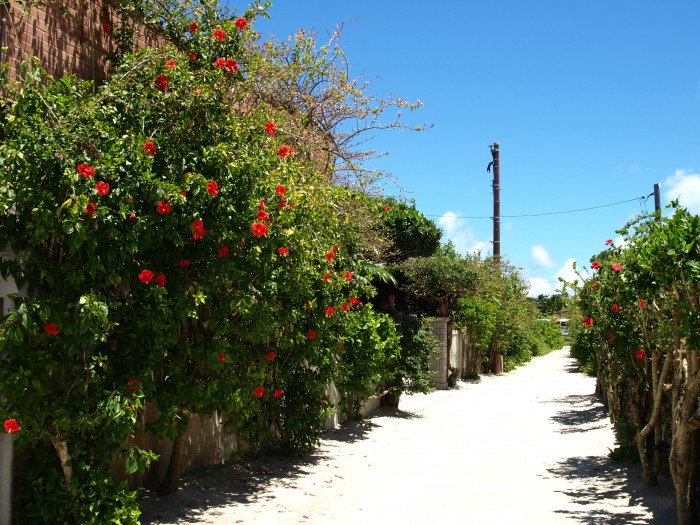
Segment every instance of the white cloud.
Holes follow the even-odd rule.
[[[448,211],[439,218],[438,223],[445,233],[446,238],[453,242],[457,251],[464,254],[480,251],[485,252],[490,244],[484,241],[479,241],[474,231],[470,228],[465,220],[459,217],[456,212]]]
[[[625,238],[621,236],[617,236],[614,241],[614,243],[615,247],[619,247],[623,249],[627,247],[628,243],[628,242]]]
[[[700,214],[700,174],[691,172],[690,170],[678,169],[673,176],[667,178],[665,184],[664,195],[666,203],[676,199],[679,199],[681,205],[685,207],[693,214]]]
[[[567,282],[571,282],[578,281],[581,285],[581,279],[576,273],[572,265],[577,261],[570,257],[564,264],[557,272],[555,275],[557,282],[560,277]],[[563,285],[558,281],[554,288],[558,291],[561,291]],[[583,275],[584,279],[587,276]]]
[[[533,262],[536,267],[543,267],[547,268],[552,267],[554,263],[550,256],[548,252],[543,246],[539,245],[533,245],[531,249],[531,254]]]
[[[550,283],[544,278],[539,277],[535,277],[529,279],[530,288],[529,289],[528,296],[532,297],[536,297],[539,295],[550,295],[552,291],[552,287]]]

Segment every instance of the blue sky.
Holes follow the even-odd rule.
[[[255,27],[265,35],[285,38],[300,28],[317,30],[320,42],[338,23],[348,22],[341,41],[355,77],[376,78],[371,91],[382,97],[391,96],[423,101],[423,109],[407,116],[407,123],[428,123],[434,126],[426,132],[390,131],[377,133],[371,147],[390,154],[367,165],[391,172],[422,212],[435,220],[461,251],[491,251],[492,220],[458,218],[492,215],[491,175],[486,172],[490,143],[501,143],[501,213],[505,216],[572,210],[628,200],[651,193],[655,182],[661,183],[662,203],[677,197],[695,213],[700,213],[700,41],[697,30],[700,19],[700,1],[596,0],[588,2],[536,1],[383,1],[273,0],[270,20],[258,20]],[[572,259],[584,266],[634,214],[654,208],[652,198],[584,212],[528,218],[503,218],[500,251],[531,280],[531,295],[554,292],[557,275],[568,274]]]

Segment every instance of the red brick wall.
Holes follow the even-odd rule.
[[[60,2],[55,0],[18,3],[14,0],[10,0],[10,7],[6,14],[5,41],[8,51],[2,55],[2,62],[9,62],[12,76],[18,74],[20,62],[34,56],[40,59],[42,67],[50,74],[57,77],[72,73],[84,79],[100,81],[105,78],[109,66],[105,56],[115,46],[110,37],[103,31],[102,24],[107,22],[113,30],[119,22],[115,11],[108,0],[64,0]],[[147,45],[159,45],[159,38],[141,35],[135,47],[143,47]]]

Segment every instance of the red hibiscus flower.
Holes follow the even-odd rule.
[[[98,206],[94,201],[90,200],[89,199],[86,207],[86,211],[85,211],[87,215],[91,215],[95,213]]]
[[[224,362],[226,358],[226,355],[224,353],[220,353],[218,356],[218,360],[221,362]]]
[[[226,36],[225,32],[220,28],[219,28],[215,30],[213,34],[214,38],[220,41],[224,40]]]
[[[144,269],[139,275],[139,279],[142,283],[147,285],[152,281],[156,274],[152,271],[147,269]]]
[[[101,196],[107,195],[109,192],[109,186],[106,182],[102,181],[101,181],[96,184],[95,189],[98,195]]]
[[[341,308],[344,312],[349,310],[350,308],[350,306],[347,302],[343,304]]]
[[[593,288],[595,289],[599,289],[599,284],[597,282],[593,282],[592,285]]]
[[[613,312],[617,313],[621,311],[621,307],[617,304],[615,302],[612,306],[612,308]]]
[[[274,392],[273,396],[274,398],[278,398],[282,396],[283,392],[284,391],[280,389],[276,389]]]
[[[189,53],[188,56],[191,60],[197,60],[197,55],[193,53]]]
[[[186,259],[179,261],[178,264],[179,267],[186,267],[190,264],[190,260]]]
[[[107,36],[111,35],[111,30],[110,26],[108,22],[102,22],[101,26],[103,30],[103,31]]]
[[[272,121],[268,121],[265,125],[265,130],[269,135],[273,135],[276,131],[277,127]]]
[[[281,255],[286,255],[289,253],[289,249],[285,247],[281,247],[278,249],[278,253]]]
[[[218,69],[222,68],[226,66],[226,61],[224,58],[220,57],[216,59],[214,63],[215,67]]]
[[[354,306],[356,306],[361,303],[360,302],[356,297],[352,297],[347,300]]]
[[[641,309],[644,309],[646,305],[646,302],[642,299],[639,300],[639,305]]]
[[[385,212],[389,212],[391,208],[389,207],[391,206],[386,206],[384,209]]]
[[[589,317],[584,317],[584,318],[583,322],[585,326],[590,327],[593,325],[593,318]]]
[[[261,398],[264,394],[265,390],[263,386],[259,386],[257,387],[256,387],[254,392],[256,397],[259,398]]]
[[[44,328],[46,333],[50,335],[59,335],[60,331],[54,323],[46,322],[45,323]]]
[[[293,147],[290,145],[282,145],[279,150],[278,153],[279,157],[283,159],[288,156],[293,158]]]
[[[163,90],[167,90],[169,84],[165,75],[161,75],[157,77],[156,76],[155,82],[160,85],[160,86]]]
[[[162,287],[164,287],[166,283],[166,278],[164,274],[159,274],[155,279],[156,284]]]
[[[238,68],[238,65],[236,61],[229,57],[226,61],[226,68],[231,72],[236,72]]]
[[[218,254],[219,257],[223,257],[225,256],[229,253],[229,249],[228,245],[224,245],[219,249]]]
[[[268,229],[268,228],[265,224],[258,222],[253,224],[252,223],[251,227],[253,235],[258,237],[263,236],[267,233]]]
[[[642,348],[640,348],[636,353],[636,357],[639,359],[643,359],[646,357],[646,353],[644,349]]]
[[[619,272],[622,268],[622,265],[618,263],[612,263],[611,266],[611,268],[615,271]]]
[[[613,240],[612,239],[608,239],[605,241],[605,245],[608,246],[608,245],[612,244]]]
[[[11,418],[4,421],[4,428],[6,433],[11,433],[20,431],[21,427],[20,426],[15,418]]]
[[[189,25],[189,30],[191,33],[195,32],[198,28],[198,27],[197,23],[193,22],[192,21]]]
[[[201,239],[206,232],[203,221],[198,219],[193,221],[191,227],[193,231],[193,236],[195,240]]]
[[[236,27],[242,30],[246,27],[248,22],[247,22],[246,18],[240,17],[235,19],[235,23]]]
[[[276,187],[275,193],[279,195],[285,195],[286,193],[286,187],[283,185],[281,184]]]
[[[169,202],[162,201],[161,200],[157,206],[157,212],[160,214],[169,214],[171,211],[171,206]]]
[[[280,200],[278,207],[280,209],[284,208],[286,204],[287,201],[286,200],[284,197],[281,197]]]
[[[349,281],[351,280],[353,276],[352,272],[346,271],[344,274],[346,280]]]
[[[329,272],[324,275],[323,280],[324,282],[328,282],[331,276],[331,273]]]
[[[143,149],[147,156],[151,156],[156,152],[156,148],[153,142],[151,141],[146,141],[143,145]]]
[[[94,170],[89,164],[85,163],[81,163],[76,168],[78,173],[82,175],[86,178],[89,178],[94,176]]]
[[[258,219],[263,222],[269,222],[270,220],[270,218],[267,212],[261,209],[258,213],[257,216]]]
[[[136,391],[140,390],[140,387],[141,383],[139,379],[134,378],[130,378],[127,380],[127,384],[128,390],[132,391]]]
[[[326,257],[327,261],[332,261],[335,255],[335,251],[332,250],[332,251],[327,252]]]
[[[307,333],[307,337],[312,340],[316,339],[317,335],[317,332],[313,330],[309,330]]]
[[[213,196],[216,196],[218,193],[218,183],[214,181],[209,181],[206,188],[208,193]]]
[[[325,312],[327,316],[329,316],[333,315],[335,311],[335,307],[331,306],[327,308]]]
[[[591,269],[592,269],[596,270],[600,268],[600,262],[596,261],[594,261],[591,265]]]
[[[166,61],[165,66],[166,67],[172,68],[175,67],[175,61],[172,59],[168,59],[170,60]]]
[[[269,351],[266,356],[266,360],[269,362],[273,362],[275,360],[276,354],[274,351]]]

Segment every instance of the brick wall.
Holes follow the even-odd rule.
[[[57,77],[72,73],[86,80],[94,80],[98,83],[105,78],[108,71],[107,53],[115,47],[111,37],[105,33],[102,24],[107,23],[112,31],[118,26],[119,22],[116,12],[108,0],[77,0],[26,2],[21,5],[11,0],[9,8],[3,13],[6,20],[4,45],[8,48],[2,55],[2,61],[10,63],[10,76],[18,76],[20,62],[34,56],[38,57],[43,68],[51,75]],[[162,41],[155,36],[141,30],[134,47],[139,48],[148,45],[158,46]]]

